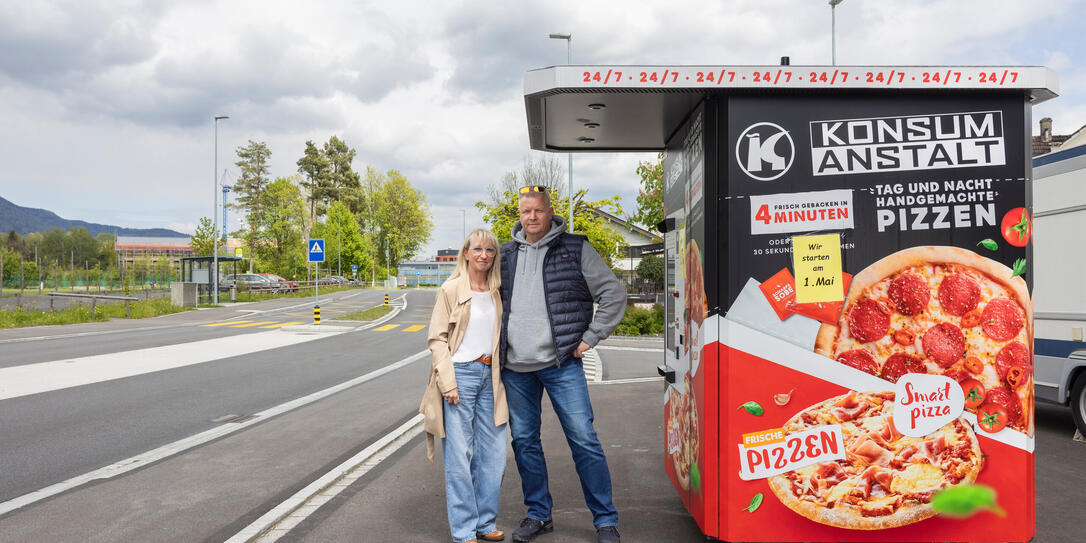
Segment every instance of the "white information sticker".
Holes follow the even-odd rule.
[[[822,231],[850,229],[854,228],[853,196],[851,190],[832,190],[826,191],[762,195],[750,195],[751,207],[751,235]]]

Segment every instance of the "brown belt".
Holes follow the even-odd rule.
[[[483,355],[473,361],[476,362],[480,362],[488,366],[492,364],[492,356],[490,355]]]

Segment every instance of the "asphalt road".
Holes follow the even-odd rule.
[[[248,415],[332,386],[422,350],[426,346],[419,333],[389,332],[366,331],[337,334],[301,344],[162,371],[4,400],[0,412],[0,435],[5,436],[0,451],[0,502],[224,424],[213,420],[229,415]],[[286,333],[242,325],[254,323],[312,322],[291,315],[296,311],[311,311],[312,300],[296,310],[273,307],[284,302],[268,302],[269,309],[241,306],[209,315],[204,321],[169,324],[150,330],[119,331],[1,344],[4,352],[0,367],[115,353],[236,336],[261,333]],[[360,291],[356,295],[340,294],[339,311],[355,310],[356,305],[371,306],[380,303],[383,293]],[[420,310],[414,303],[389,323],[423,322],[416,312],[429,312],[430,294],[410,293],[423,304]],[[323,312],[335,315],[336,301],[323,300]],[[403,335],[416,336],[406,343]],[[268,311],[255,317],[253,311]],[[232,320],[217,320],[228,315]]]
[[[0,541],[225,541],[332,469],[373,444],[413,416],[426,378],[425,331],[434,295],[432,290],[404,292],[407,308],[386,323],[368,329],[316,335],[310,328],[312,300],[288,299],[173,315],[157,319],[0,331],[0,372],[37,363],[72,360],[73,368],[95,355],[116,355],[166,346],[181,349],[195,345],[252,344],[271,334],[300,339],[296,344],[41,393],[0,400]],[[703,541],[662,471],[662,384],[653,378],[659,343],[614,338],[599,346],[605,384],[592,386],[599,430],[613,469],[623,534],[627,541]],[[440,468],[425,461],[422,439],[418,436],[288,532],[282,541],[447,541]],[[1086,481],[1086,443],[1072,441],[1073,425],[1067,408],[1037,404],[1037,542],[1081,541],[1078,514]],[[568,455],[552,420],[546,447],[555,458],[552,473],[561,529],[539,541],[547,543],[588,540],[593,534]],[[320,301],[324,319],[380,303],[384,291],[341,292]],[[501,526],[511,528],[522,514],[516,470],[510,466],[503,489]],[[34,492],[94,472],[102,478],[78,482],[34,501]],[[142,455],[161,447],[174,447],[160,460]],[[23,498],[30,504],[6,511],[3,506]],[[118,473],[101,470],[113,465]]]

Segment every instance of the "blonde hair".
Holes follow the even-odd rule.
[[[456,267],[449,279],[455,279],[461,276],[467,276],[468,259],[468,252],[471,247],[472,241],[477,239],[484,243],[489,243],[495,250],[494,260],[487,275],[487,282],[490,292],[496,292],[501,286],[500,263],[500,245],[495,234],[487,229],[479,228],[470,232],[464,241],[457,257]]]

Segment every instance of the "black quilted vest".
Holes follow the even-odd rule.
[[[554,345],[559,365],[569,360],[588,327],[593,315],[593,298],[581,270],[581,252],[586,236],[564,233],[551,241],[544,259],[542,277],[547,308]],[[505,363],[507,351],[507,333],[512,295],[519,252],[516,240],[501,245],[501,296],[505,310],[502,317],[501,360]]]

